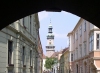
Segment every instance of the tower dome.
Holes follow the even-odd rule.
[[[52,25],[50,23],[49,28],[52,28]]]

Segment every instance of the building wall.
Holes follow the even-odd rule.
[[[69,71],[69,50],[66,50],[64,54],[64,73],[68,73]]]
[[[97,42],[96,40],[96,36],[97,32],[100,33],[100,31],[97,27],[85,20],[81,18],[75,27],[72,31],[72,32],[68,34],[70,41],[70,58],[69,62],[73,65],[70,65],[73,73],[77,73],[77,68],[78,70],[79,73],[80,73],[84,72],[82,73],[87,73],[91,72],[96,73],[97,69],[98,71],[99,66],[98,67],[96,66],[97,64],[93,63],[98,60],[92,59],[90,58],[94,57],[93,53],[96,53],[92,51],[96,50],[97,52],[96,45],[97,45],[96,42]],[[90,45],[90,37],[92,37],[93,35],[93,43],[94,44]],[[71,54],[73,54],[73,61],[71,61]],[[86,25],[86,31],[85,28],[85,23]],[[94,72],[91,70],[94,69]],[[81,28],[81,27],[82,25],[82,29],[79,28]],[[98,61],[98,66],[99,64],[99,63]],[[77,67],[78,64],[78,69]],[[85,45],[86,43],[86,47]],[[82,30],[82,33],[81,31]]]
[[[22,21],[23,19],[18,20],[15,22],[11,24],[5,28],[0,31],[0,47],[1,45],[0,50],[0,73],[8,73],[8,70],[13,70],[12,73],[14,72],[17,73],[23,73],[23,69],[25,69],[26,73],[30,73],[30,50],[32,50],[32,60],[33,64],[32,62],[33,69],[32,67],[33,72],[37,71],[34,69],[36,65],[34,65],[38,62],[34,60],[36,60],[37,53],[36,49],[37,51],[37,43],[36,43],[38,38],[37,37],[38,33],[37,35],[37,31],[40,29],[34,26],[36,25],[39,26],[39,25],[35,16],[34,16],[35,14],[32,15],[31,28],[31,33],[30,30],[30,24],[29,20],[30,22],[29,16],[25,17],[25,23],[23,27],[23,21]],[[13,45],[12,56],[12,61],[11,65],[12,64],[15,66],[9,66],[8,63],[8,40],[9,40],[13,41]],[[22,56],[22,49],[24,45],[25,49],[25,62],[26,68],[23,67]]]
[[[54,53],[56,51],[51,51],[53,50],[49,51],[46,51],[46,55],[47,57],[51,57]]]
[[[60,64],[59,69],[60,67],[60,73],[64,73],[64,55],[62,53],[62,56],[60,58]]]
[[[46,59],[43,59],[43,71],[46,71],[45,64]]]

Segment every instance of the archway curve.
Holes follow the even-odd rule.
[[[68,0],[35,0],[21,1],[15,0],[17,1],[9,1],[9,5],[7,1],[2,0],[2,2],[0,2],[2,6],[0,6],[1,12],[0,18],[2,26],[0,26],[0,29],[4,28],[4,27],[13,22],[19,19],[34,13],[39,12],[44,10],[55,11],[59,11],[63,10],[74,14],[83,18],[98,26],[99,27],[100,27],[99,23],[100,11],[99,13],[100,7],[100,3],[97,1],[84,1],[86,0],[82,1]]]

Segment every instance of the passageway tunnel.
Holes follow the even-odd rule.
[[[97,26],[100,27],[99,23],[100,11],[99,12],[100,8],[100,2],[92,0],[90,1],[86,0],[88,1],[84,0],[84,1],[79,0],[81,1],[75,0],[31,0],[23,1],[19,0],[9,1],[10,2],[2,0],[0,3],[1,3],[0,5],[1,5],[0,7],[1,11],[0,9],[1,14],[0,15],[1,25],[3,26],[0,26],[0,30],[1,29],[5,27],[11,23],[19,19],[29,15],[32,14],[42,11],[46,10],[47,11],[52,11],[56,12],[55,11],[59,12],[63,10],[64,11],[66,11],[81,17],[92,23]]]

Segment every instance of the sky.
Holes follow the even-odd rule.
[[[68,47],[69,41],[68,37],[67,36],[68,33],[73,30],[78,21],[79,21],[80,17],[77,16],[71,13],[65,12],[66,11],[58,12],[50,12],[42,11],[38,13],[39,17],[40,25],[40,30],[39,28],[41,42],[44,54],[46,54],[46,50],[45,46],[47,45],[47,41],[48,27],[50,23],[50,19],[51,19],[51,23],[53,27],[53,31],[55,38],[54,39],[55,51],[61,51],[59,50],[66,48],[64,47]]]

